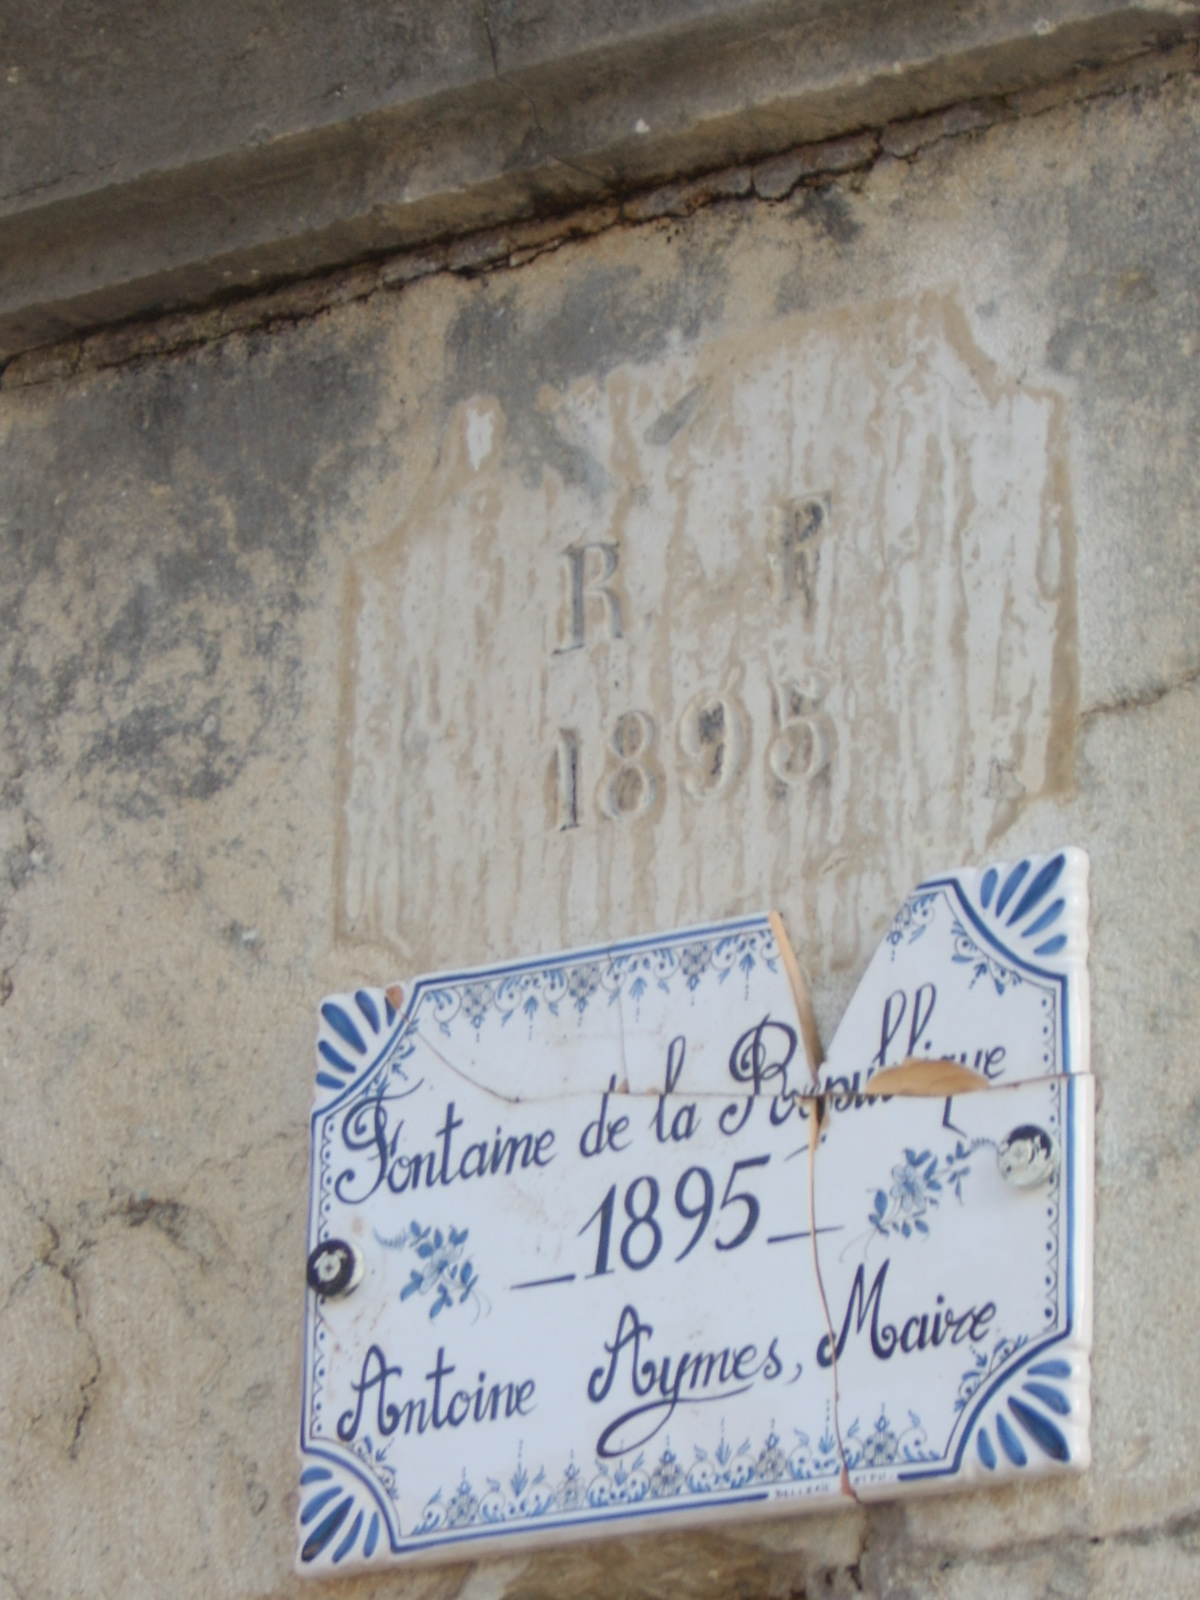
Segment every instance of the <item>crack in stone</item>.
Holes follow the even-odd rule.
[[[45,1214],[38,1215],[35,1207],[34,1214],[51,1235],[51,1244],[40,1260],[34,1263],[31,1273],[41,1266],[57,1274],[67,1286],[75,1329],[84,1339],[89,1353],[92,1371],[79,1386],[78,1403],[71,1442],[67,1452],[69,1459],[76,1459],[82,1445],[84,1429],[91,1409],[93,1392],[101,1376],[102,1364],[99,1350],[86,1322],[76,1273],[90,1249],[89,1241],[84,1241],[76,1252],[65,1259],[56,1259],[62,1247],[61,1231]]]
[[[909,1558],[936,1560],[939,1571],[944,1573],[968,1565],[1001,1570],[1031,1556],[1053,1550],[1061,1559],[1089,1550],[1112,1548],[1146,1548],[1162,1543],[1186,1542],[1200,1537],[1200,1507],[1184,1512],[1178,1512],[1146,1527],[1118,1530],[1107,1533],[1064,1535],[1061,1531],[1015,1546],[1001,1546],[986,1550],[965,1549],[949,1554],[920,1547],[906,1551]],[[873,1543],[878,1547],[885,1542],[872,1538],[882,1524],[894,1521],[893,1508],[873,1508],[868,1520],[864,1551]],[[903,1544],[903,1536],[896,1543]]]
[[[837,1334],[833,1324],[821,1269],[819,1247],[819,1232],[816,1213],[815,1167],[821,1140],[821,1131],[826,1115],[826,1096],[817,1096],[812,1101],[809,1114],[809,1142],[807,1183],[811,1254],[814,1279],[829,1342],[829,1367],[832,1392],[832,1421],[841,1467],[840,1483],[843,1494],[859,1504],[850,1475],[840,1419],[841,1401],[838,1374]]]
[[[487,0],[483,0],[480,9],[480,14],[488,43],[494,75],[500,81],[501,75],[499,68],[497,49],[492,29]]]
[[[1053,1551],[1061,1563],[1082,1565],[1093,1552],[1186,1543],[1200,1538],[1200,1508],[1175,1513],[1150,1526],[1095,1534],[1051,1534],[1015,1545],[998,1546],[991,1549],[961,1548],[952,1551],[935,1545],[915,1544],[901,1506],[865,1505],[857,1555],[849,1562],[808,1566],[806,1572],[780,1574],[769,1590],[769,1600],[809,1600],[819,1594],[837,1600],[853,1595],[893,1596],[897,1600],[928,1594],[931,1581],[940,1586],[952,1581],[952,1574],[974,1567],[1002,1576],[1020,1564]],[[506,1592],[505,1600],[515,1600],[515,1590]],[[797,1560],[803,1562],[805,1551],[796,1551]],[[1052,1581],[1049,1592],[1059,1593]]]
[[[64,1266],[61,1272],[70,1289],[76,1328],[86,1340],[93,1361],[93,1372],[79,1387],[79,1407],[76,1416],[71,1444],[68,1448],[68,1456],[73,1460],[77,1458],[82,1445],[84,1428],[91,1411],[93,1392],[102,1375],[102,1362],[97,1347],[84,1321],[77,1284],[72,1269]]]
[[[305,1150],[294,1129],[279,1129],[258,1139],[246,1142],[227,1154],[219,1155],[215,1154],[204,1157],[193,1166],[180,1183],[180,1190],[185,1192],[201,1173],[209,1171],[223,1172],[240,1169],[252,1154],[267,1150],[272,1145],[283,1143],[298,1151]]]
[[[492,29],[488,0],[483,0],[480,9],[480,15],[487,39],[494,75],[498,82],[518,95],[527,107],[535,129],[540,139],[547,142],[548,137],[536,105],[532,97],[524,87],[500,71],[496,41]],[[598,181],[597,175],[549,148],[547,143],[546,153],[555,163],[594,182]]]
[[[1136,94],[1198,71],[1197,44],[1189,42],[1141,51],[1107,67],[1079,66],[1051,84],[1005,96],[957,101],[930,113],[858,130],[878,136],[877,153],[855,166],[836,165],[807,172],[786,193],[765,201],[754,197],[748,180],[744,193],[731,193],[718,180],[748,169],[726,165],[663,184],[634,185],[624,205],[615,193],[599,196],[584,209],[548,209],[545,214],[341,267],[334,273],[303,276],[266,294],[251,291],[221,306],[198,307],[166,317],[153,314],[129,323],[109,325],[81,338],[14,355],[0,370],[0,386],[8,389],[61,380],[83,371],[115,368],[148,358],[183,354],[239,334],[302,324],[341,305],[358,302],[439,272],[473,277],[483,271],[517,267],[578,237],[593,237],[617,227],[639,226],[662,217],[685,215],[723,200],[772,205],[801,189],[820,189],[868,175],[885,152],[885,138],[899,154],[889,158],[910,161],[931,144],[975,136],[999,122],[1030,121],[1069,105]],[[538,132],[546,137],[536,107],[526,91],[500,72],[486,0],[480,11],[497,80],[525,99]],[[548,158],[597,184],[604,180],[584,166],[548,150]],[[840,134],[826,144],[839,149],[854,135]],[[783,151],[754,163],[774,162],[794,152]],[[654,208],[655,195],[669,197],[661,210]]]
[[[204,1271],[213,1264],[213,1258],[194,1237],[193,1221],[198,1215],[205,1224],[208,1219],[183,1202],[171,1199],[158,1199],[149,1196],[129,1199],[110,1209],[107,1215],[123,1222],[131,1228],[137,1228],[149,1223],[185,1254],[191,1255]],[[217,1230],[212,1230],[220,1245],[225,1246]]]
[[[39,1270],[47,1270],[58,1276],[67,1285],[75,1330],[84,1339],[89,1356],[91,1371],[78,1387],[78,1400],[71,1441],[66,1454],[72,1460],[76,1459],[82,1445],[84,1429],[91,1410],[93,1392],[102,1375],[102,1363],[98,1347],[86,1323],[76,1272],[91,1247],[86,1241],[75,1254],[65,1259],[56,1259],[62,1247],[61,1232],[48,1217],[32,1208],[39,1222],[51,1235],[51,1245],[30,1266],[13,1287],[5,1306],[5,1310],[23,1286],[31,1280]]]
[[[58,1276],[67,1287],[75,1330],[85,1341],[87,1374],[79,1381],[71,1441],[67,1448],[68,1459],[76,1460],[82,1447],[97,1385],[103,1376],[103,1362],[96,1342],[88,1326],[78,1276],[79,1269],[95,1247],[101,1234],[94,1228],[80,1235],[69,1253],[65,1248],[62,1229],[49,1217],[45,1206],[34,1201],[11,1164],[0,1158],[0,1167],[18,1192],[25,1211],[47,1233],[31,1262],[10,1285],[0,1312],[7,1311],[42,1270]],[[149,1224],[195,1264],[201,1274],[213,1268],[220,1253],[235,1259],[218,1230],[203,1213],[179,1200],[132,1196],[119,1202],[115,1198],[91,1220],[93,1224],[136,1228]],[[168,1261],[188,1317],[194,1320],[196,1313],[188,1294],[188,1285]],[[214,1336],[224,1356],[218,1371],[224,1371],[232,1360],[232,1351],[219,1336]],[[90,1207],[80,1205],[80,1221],[86,1224]]]
[[[1094,719],[1107,716],[1121,715],[1151,707],[1175,693],[1192,687],[1200,682],[1200,663],[1181,675],[1164,683],[1157,683],[1106,702],[1100,702],[1081,711],[1080,721],[1083,725]]]
[[[9,1569],[0,1569],[0,1578],[10,1589],[17,1600],[29,1600],[28,1593],[17,1581]]]

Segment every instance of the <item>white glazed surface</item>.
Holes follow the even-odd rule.
[[[767,916],[333,997],[321,1007],[310,1243],[344,1237],[364,1255],[364,1283],[343,1299],[308,1298],[298,1569],[318,1571],[546,1542],[625,1527],[838,1504],[1084,1468],[1088,1462],[1093,1088],[1087,1070],[1087,857],[1073,850],[931,879],[907,898],[853,997],[814,1095],[794,992]],[[956,1060],[976,1073],[984,1092],[891,1099],[864,1094],[876,1072],[910,1057]],[[1031,1127],[1055,1155],[1036,1184],[1016,1184],[998,1159],[1009,1135]]]

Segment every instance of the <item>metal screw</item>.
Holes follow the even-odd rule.
[[[1016,1188],[1032,1188],[1047,1182],[1058,1171],[1060,1156],[1058,1145],[1052,1135],[1036,1125],[1021,1125],[1011,1131],[998,1147],[997,1158],[1001,1175]]]
[[[355,1289],[363,1277],[364,1261],[361,1252],[348,1242],[338,1239],[329,1239],[317,1246],[308,1257],[306,1272],[308,1286],[321,1298],[345,1297]]]

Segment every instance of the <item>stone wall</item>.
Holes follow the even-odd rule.
[[[6,1108],[0,1127],[0,1596],[272,1596],[320,1592],[291,1575],[312,1045],[317,999],[355,984],[778,905],[808,972],[826,1041],[901,895],[934,868],[1077,842],[1092,854],[1093,1060],[1099,1084],[1092,1470],[1084,1477],[977,1494],[342,1583],[342,1595],[491,1596],[1190,1596],[1199,1541],[1200,1355],[1191,1214],[1200,1144],[1195,1035],[1200,704],[1197,610],[1200,90],[1188,46],[1007,102],[990,101],[427,254],[263,301],[110,334],[10,363],[1,390],[0,1048]]]
[[[0,24],[0,358],[101,325],[298,278],[368,256],[563,209],[973,99],[1033,91],[1070,73],[1183,42],[1200,27],[1200,0],[975,0],[968,6],[908,0],[593,0],[586,5],[538,0],[419,0],[351,7],[324,0],[158,0],[95,12],[33,0],[8,0]]]

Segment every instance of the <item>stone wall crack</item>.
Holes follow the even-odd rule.
[[[711,204],[735,201],[779,202],[804,189],[828,189],[840,179],[859,181],[882,159],[913,161],[928,147],[952,139],[978,137],[999,124],[1042,117],[1063,106],[1145,92],[1198,70],[1198,44],[1188,42],[1150,49],[1107,66],[1079,68],[1052,84],[1011,94],[958,102],[916,118],[906,118],[770,157],[750,167],[724,167],[664,184],[654,183],[629,195],[598,197],[586,207],[429,242],[415,248],[287,282],[265,292],[244,295],[224,303],[98,328],[77,338],[15,355],[0,370],[0,389],[10,390],[167,355],[176,355],[238,335],[301,323],[339,307],[438,273],[472,276],[487,271],[517,268],[571,240],[687,214]],[[497,79],[526,100],[536,131],[545,136],[536,105],[521,86],[500,72],[486,4],[480,9]],[[603,177],[552,152],[552,157],[598,187]],[[788,164],[796,165],[795,182],[781,182],[778,174]]]
[[[1190,689],[1200,682],[1200,663],[1180,675],[1164,682],[1152,684],[1107,701],[1096,703],[1083,709],[1080,714],[1080,721],[1084,724],[1099,718],[1126,714],[1150,708],[1176,693]]]

